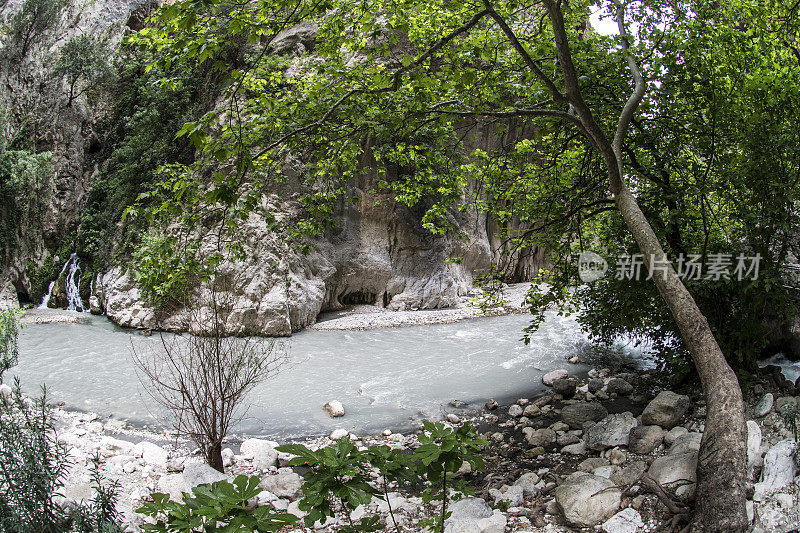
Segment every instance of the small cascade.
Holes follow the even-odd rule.
[[[44,309],[48,308],[52,294],[58,280],[64,277],[64,290],[67,302],[67,310],[82,312],[87,311],[80,297],[79,289],[81,278],[81,270],[78,257],[76,253],[72,253],[62,268],[57,279],[50,283],[47,294],[45,295],[39,308]]]

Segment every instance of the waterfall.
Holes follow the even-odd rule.
[[[79,293],[79,289],[81,278],[81,270],[78,257],[76,253],[72,253],[62,268],[57,278],[49,284],[48,292],[44,297],[39,307],[40,309],[44,309],[48,308],[52,293],[57,281],[67,272],[64,282],[64,288],[67,300],[67,310],[85,312],[86,310]]]

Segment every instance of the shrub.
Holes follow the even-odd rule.
[[[298,520],[294,515],[273,513],[269,507],[264,506],[254,509],[250,509],[249,502],[263,491],[259,486],[259,477],[247,477],[242,475],[235,478],[233,483],[222,481],[192,488],[193,496],[183,493],[183,503],[171,501],[168,495],[160,493],[152,494],[150,501],[144,503],[136,512],[153,519],[156,523],[143,525],[144,531],[167,533],[207,533],[219,531],[232,532],[276,532]]]
[[[0,309],[0,383],[5,372],[17,364],[18,356],[18,343],[19,321],[20,311],[13,309]]]

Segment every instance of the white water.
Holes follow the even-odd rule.
[[[534,335],[528,347],[519,340],[531,317],[522,315],[475,319],[451,324],[376,329],[361,331],[303,331],[285,341],[292,365],[271,380],[256,387],[249,397],[251,403],[248,416],[239,426],[240,432],[284,437],[325,433],[339,427],[358,432],[412,426],[425,417],[438,416],[447,411],[450,400],[461,399],[478,408],[489,398],[512,400],[542,391],[541,374],[556,368],[567,368],[573,373],[587,370],[583,365],[569,365],[564,358],[591,350],[574,320],[552,314]],[[131,359],[131,344],[141,347],[158,342],[158,335],[147,337],[115,327],[106,318],[90,316],[84,325],[45,324],[25,326],[20,337],[20,365],[14,369],[28,392],[46,382],[51,397],[73,407],[147,423],[159,422],[164,415],[144,392]],[[344,418],[330,420],[321,407],[333,398],[342,401],[348,413]]]
[[[69,267],[69,271],[64,281],[64,287],[67,300],[67,310],[72,311],[85,312],[86,310],[79,293],[79,289],[81,278],[81,270],[79,260],[76,253],[72,253],[69,258],[65,263],[56,279],[49,284],[48,291],[40,304],[39,309],[47,309],[52,296],[52,292],[58,279],[60,279]]]

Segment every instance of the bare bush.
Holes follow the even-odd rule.
[[[242,419],[247,410],[244,401],[253,387],[276,374],[287,360],[286,352],[270,338],[228,336],[226,326],[234,310],[233,299],[228,284],[218,278],[205,289],[206,296],[191,295],[184,299],[185,327],[191,334],[160,334],[160,344],[148,350],[133,349],[134,362],[140,373],[140,380],[153,399],[170,412],[173,427],[179,435],[190,438],[202,449],[208,464],[220,472],[224,470],[222,456],[222,443],[232,426]]]

